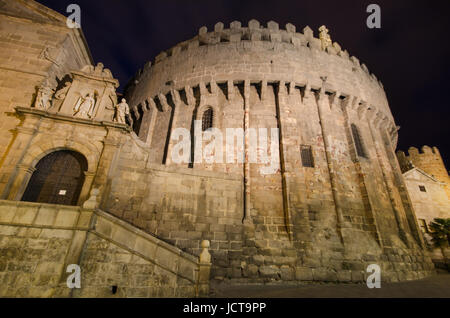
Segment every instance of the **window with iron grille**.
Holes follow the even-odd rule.
[[[209,108],[205,111],[204,112],[202,118],[202,130],[204,131],[208,129],[213,127],[213,112],[212,108]]]
[[[421,185],[420,184],[419,188],[421,192],[426,192],[426,190],[425,186]]]
[[[363,142],[360,132],[357,126],[353,124],[351,126],[353,138],[358,156],[361,157],[368,158]]]
[[[312,150],[311,146],[306,145],[302,145],[300,151],[301,149],[301,155],[302,163],[303,167],[314,167],[314,161],[313,157]]]

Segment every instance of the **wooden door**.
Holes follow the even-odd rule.
[[[85,158],[79,153],[66,150],[51,153],[40,160],[36,166],[36,169],[31,178],[23,196],[22,201],[49,203],[67,205],[77,205],[79,197],[84,180],[84,173],[87,169],[87,163]]]

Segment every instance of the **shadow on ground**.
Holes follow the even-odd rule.
[[[228,285],[224,283],[213,283],[211,286],[211,297],[224,298],[450,298],[450,273],[441,273],[419,280],[394,283],[385,283],[381,282],[381,288],[377,289],[370,289],[364,284],[320,284],[288,285]]]

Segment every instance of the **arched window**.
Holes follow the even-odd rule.
[[[23,201],[58,204],[67,205],[77,205],[82,186],[84,182],[84,173],[87,169],[87,162],[83,155],[76,152],[67,150],[52,152],[40,160],[37,164],[22,198]]]
[[[368,158],[361,135],[358,128],[355,124],[352,124],[351,127],[353,138],[358,156],[361,157]]]
[[[204,131],[208,129],[213,127],[213,110],[212,108],[208,108],[208,109],[204,111],[202,118],[202,131]]]

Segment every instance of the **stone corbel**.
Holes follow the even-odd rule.
[[[374,123],[376,128],[379,129],[383,128],[383,129],[386,127],[383,127],[383,119],[382,114],[378,111],[376,114],[376,116],[374,120]]]
[[[227,83],[227,92],[228,94],[227,99],[230,100],[234,97],[234,84],[232,80],[228,80]]]
[[[210,83],[211,89],[211,93],[216,96],[218,96],[218,94],[219,88],[215,80],[212,80]]]
[[[172,97],[172,99],[176,107],[178,107],[181,103],[182,102],[178,91],[176,89],[172,89],[171,88],[170,93]]]
[[[244,98],[248,101],[250,97],[250,82],[249,80],[245,80],[244,83]]]
[[[265,101],[267,96],[267,80],[263,80],[261,83],[261,101]]]
[[[314,92],[313,92],[310,84],[308,82],[305,86],[304,95],[303,99],[308,99],[312,97],[316,98],[315,97],[315,96]]]
[[[203,97],[209,95],[209,92],[206,87],[206,85],[203,81],[199,83],[200,94],[201,98],[200,96],[201,100],[202,98]]]
[[[340,106],[339,101],[340,92],[337,91],[333,93],[329,97],[330,108],[333,109],[336,107],[334,106]]]
[[[348,103],[347,104],[348,109],[350,109],[352,111],[357,111],[358,106],[360,102],[360,99],[356,96],[351,96]]]
[[[161,93],[159,93],[158,96],[160,102],[164,112],[169,111],[170,109],[170,107],[168,103],[167,102],[166,96]]]
[[[324,101],[324,100],[328,101],[329,99],[328,100],[328,95],[325,94],[325,90],[323,88],[319,88],[316,94],[315,94],[317,101]]]
[[[279,97],[286,97],[288,95],[285,83],[284,81],[280,81],[279,84],[278,89],[278,93]]]
[[[367,117],[365,117],[367,113],[368,108],[367,103],[368,102],[362,101],[361,100],[357,107],[358,118],[359,117],[360,119],[364,119]]]
[[[375,121],[376,117],[376,112],[373,107],[371,107],[369,106],[367,110],[366,118],[369,122],[369,123],[375,127],[376,127]]]
[[[157,111],[157,108],[156,103],[155,103],[153,98],[148,98],[147,100],[149,109],[152,109],[153,111]]]
[[[188,85],[189,86],[185,86],[185,88],[187,103],[188,103],[187,106],[191,108],[194,108],[196,103],[195,98],[194,96],[192,87]]]
[[[293,81],[292,80],[289,84],[289,95],[293,95],[295,90],[295,82]]]
[[[352,96],[346,96],[341,94],[343,93],[340,93],[339,97],[338,95],[339,100],[341,100],[341,107],[342,109],[347,110],[348,109],[350,104],[351,104],[352,98]],[[345,97],[343,99],[340,99],[341,96]]]

